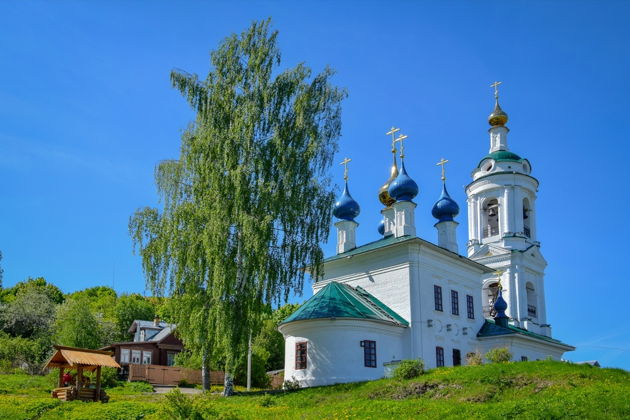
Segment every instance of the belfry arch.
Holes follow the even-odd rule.
[[[485,201],[483,205],[482,230],[482,237],[485,238],[495,236],[499,234],[499,203],[496,198],[492,198]]]

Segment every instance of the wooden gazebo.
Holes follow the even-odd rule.
[[[108,397],[101,389],[101,367],[107,367],[120,368],[120,365],[112,358],[113,352],[111,352],[54,345],[55,352],[51,357],[46,364],[46,368],[59,368],[59,376],[58,387],[52,391],[52,396],[68,402],[76,399],[84,401],[107,401]],[[96,370],[96,378],[94,387],[89,387],[84,384],[82,380],[84,371],[93,371]],[[77,373],[72,384],[64,385],[63,381],[64,369],[76,369]]]

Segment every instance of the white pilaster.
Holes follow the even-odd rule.
[[[508,186],[504,189],[504,194],[503,205],[501,211],[501,217],[503,221],[503,234],[508,233],[514,233],[513,218],[514,217],[513,210],[513,194],[512,187]]]
[[[408,236],[416,236],[415,219],[414,215],[416,204],[410,201],[398,201],[392,205],[394,210],[395,226],[394,233],[395,237]]]
[[[454,221],[445,221],[434,224],[438,231],[438,246],[445,248],[455,253],[459,253],[456,235],[456,230],[458,223]]]
[[[356,248],[356,229],[358,225],[356,222],[347,220],[342,220],[335,223],[335,227],[337,228],[337,254],[343,253],[351,250]]]

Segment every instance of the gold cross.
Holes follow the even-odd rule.
[[[501,284],[501,278],[502,274],[506,271],[500,269],[498,270],[496,270],[494,274],[498,277],[499,290],[503,288]]]
[[[441,169],[442,174],[441,176],[441,180],[444,181],[446,180],[445,173],[445,164],[450,161],[443,159],[445,158],[441,158],[440,162],[436,163],[436,166],[440,166],[440,164],[442,168]]]
[[[346,157],[340,164],[340,165],[344,165],[344,180],[347,181],[348,179],[348,169],[347,164],[352,160]]]
[[[496,81],[489,86],[494,88],[494,91],[495,99],[498,99],[498,86],[503,83],[499,81]]]
[[[385,134],[387,135],[391,135],[392,139],[392,153],[394,153],[396,152],[395,147],[395,141],[396,143],[395,137],[395,133],[399,131],[401,129],[399,128],[395,128],[393,125],[392,128]]]
[[[394,140],[394,143],[399,142],[400,142],[400,158],[403,159],[404,157],[404,151],[403,140],[404,140],[409,136],[402,134],[400,136]]]

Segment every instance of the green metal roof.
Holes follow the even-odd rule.
[[[309,299],[297,310],[280,324],[303,320],[341,318],[365,319],[392,323],[401,326],[409,326],[408,322],[394,311],[359,286],[353,288],[349,285],[336,282],[331,282]]]
[[[539,334],[511,325],[506,328],[496,324],[494,320],[486,319],[484,324],[477,334],[477,337],[489,337],[505,335],[518,334],[535,338],[552,343],[568,347],[573,347],[560,341],[544,335]]]
[[[487,159],[492,159],[496,161],[509,161],[520,162],[524,159],[518,155],[512,152],[502,150],[498,150],[489,154],[485,157],[479,162],[478,167],[480,167],[482,162]]]

